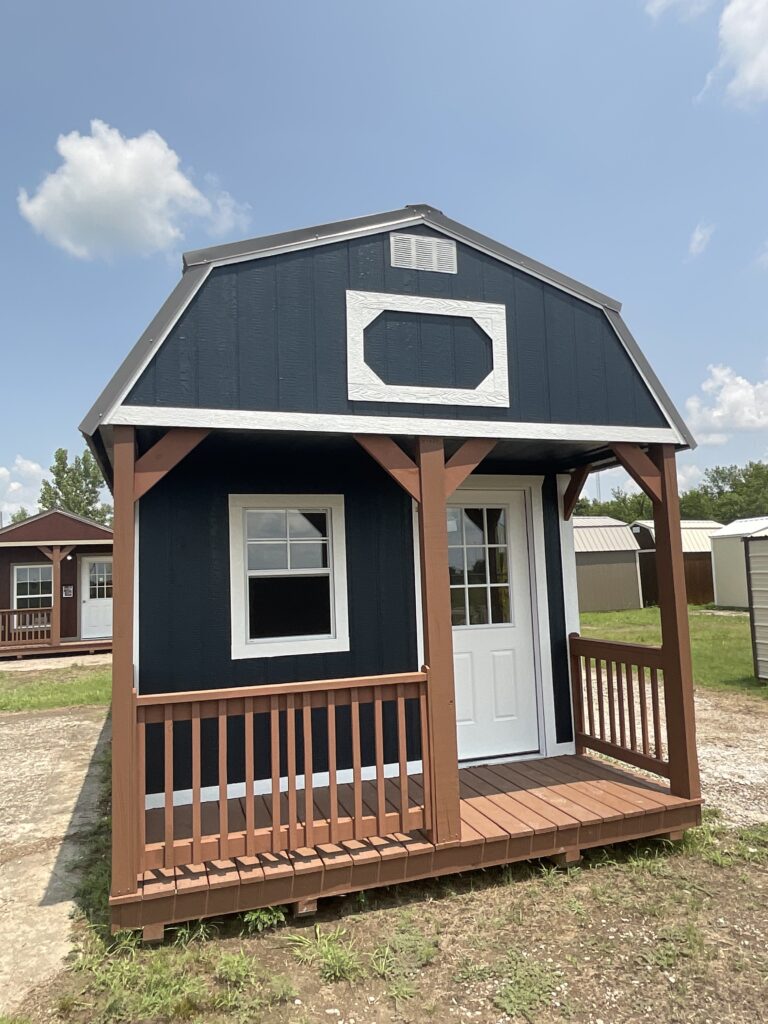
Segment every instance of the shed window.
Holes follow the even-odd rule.
[[[317,653],[348,649],[343,497],[339,496],[256,496],[232,495],[230,499],[230,529],[232,584],[232,658],[240,658]]]
[[[49,563],[38,565],[18,565],[14,567],[14,607],[18,609],[27,609],[48,608],[52,606],[53,592],[52,567]]]

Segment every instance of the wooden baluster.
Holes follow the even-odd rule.
[[[136,708],[137,731],[136,746],[137,770],[137,840],[139,859],[138,874],[142,875],[145,869],[146,824],[146,733],[145,712],[143,708]]]
[[[255,777],[254,754],[254,702],[252,697],[246,697],[244,703],[244,734],[245,756],[245,807],[246,829],[246,855],[250,857],[255,856],[256,851],[255,840],[255,798],[254,789]]]
[[[229,837],[228,798],[227,739],[227,702],[222,700],[218,702],[218,741],[219,807],[219,847],[221,860],[228,858],[229,852],[228,835]]]
[[[200,706],[199,702],[193,702],[191,708],[192,778],[192,857],[193,863],[198,864],[202,863],[202,852],[201,839],[202,835],[201,812],[201,729]]]
[[[651,689],[652,709],[654,736],[654,750],[656,758],[661,759],[662,755],[661,722],[660,715],[658,670],[652,667],[651,672]]]
[[[625,666],[627,689],[627,706],[629,717],[630,745],[630,749],[637,750],[636,724],[636,707],[634,691],[634,665],[627,663]]]
[[[358,839],[362,838],[363,824],[362,779],[360,725],[360,715],[359,692],[357,688],[352,688],[350,696],[350,705],[352,740],[353,781],[354,823],[354,838]]]
[[[622,662],[616,661],[616,679],[618,694],[619,725],[620,745],[626,748],[626,728],[625,713],[624,684],[622,671],[623,667]]]
[[[173,708],[172,704],[166,704],[163,709],[164,719],[164,867],[168,868],[173,867],[174,853],[174,770],[173,759],[174,749],[173,720],[172,716]]]
[[[296,729],[294,694],[289,694],[286,699],[287,773],[288,837],[288,849],[294,849],[298,846],[297,833],[298,825],[296,779]]]
[[[382,836],[386,834],[386,825],[385,821],[386,813],[384,766],[383,731],[383,713],[382,698],[377,694],[374,699],[375,749],[375,780],[377,800],[377,821],[378,833]]]
[[[587,709],[589,729],[590,736],[595,736],[594,709],[594,700],[592,684],[592,657],[584,657],[585,671],[585,675],[587,698]]]
[[[303,706],[302,710],[303,718],[304,760],[304,805],[305,845],[310,847],[314,845],[314,803],[313,776],[314,772],[312,722],[311,696],[306,693],[302,696]]]
[[[429,769],[430,759],[428,723],[427,693],[426,686],[422,684],[419,700],[419,708],[421,739],[421,751],[422,771],[421,775],[423,794],[423,804],[425,827],[430,829],[432,812],[431,795],[431,781]]]
[[[329,787],[330,814],[329,829],[330,843],[338,843],[338,803],[337,770],[336,727],[335,691],[329,691],[327,696],[328,700],[327,709],[328,755]]]
[[[605,740],[606,736],[605,721],[604,695],[603,690],[603,660],[596,657],[595,662],[598,703],[599,731],[599,735],[601,739]]]
[[[271,758],[271,779],[272,789],[271,796],[272,818],[272,852],[276,853],[281,850],[281,811],[280,788],[280,767],[279,700],[274,695],[270,700],[270,736]]]
[[[614,684],[613,663],[610,659],[606,659],[607,686],[608,692],[608,704],[610,735],[610,742],[616,744],[616,697]]]
[[[401,685],[396,688],[397,700],[398,755],[399,769],[400,815],[400,825],[402,833],[407,833],[409,829],[409,793],[407,759],[407,744],[404,689]]]
[[[642,665],[638,667],[638,695],[640,704],[641,726],[642,750],[645,755],[650,754],[650,749],[648,727],[648,719],[646,699],[646,668]]]

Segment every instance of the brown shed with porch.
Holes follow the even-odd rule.
[[[27,655],[58,652],[102,651],[111,650],[112,587],[112,530],[85,517],[59,510],[50,510],[0,529],[0,657],[21,657]]]

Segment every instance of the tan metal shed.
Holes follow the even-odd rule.
[[[745,559],[755,677],[768,684],[768,529],[744,539]]]
[[[722,528],[711,536],[714,587],[714,601],[718,606],[745,609],[749,608],[744,538],[754,536],[768,529],[768,516],[736,520]]]
[[[620,520],[604,516],[573,516],[579,607],[581,612],[639,609],[642,605],[638,558],[639,545],[628,525]]]

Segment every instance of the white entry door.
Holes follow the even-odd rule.
[[[81,600],[80,619],[80,636],[84,639],[109,638],[112,634],[112,557],[98,555],[81,558],[81,573],[80,596]]]
[[[459,758],[466,761],[539,751],[537,687],[525,492],[521,490],[500,493],[476,494],[451,502],[447,512]]]

